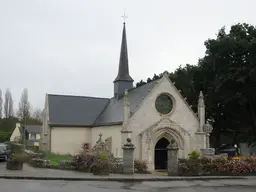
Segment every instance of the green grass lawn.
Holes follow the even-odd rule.
[[[63,155],[51,153],[48,154],[47,153],[45,159],[49,160],[51,165],[56,165],[60,164],[60,162],[64,160],[65,161],[69,161],[73,159],[73,157],[71,155],[67,154],[68,155]]]

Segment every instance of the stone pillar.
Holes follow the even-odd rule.
[[[201,155],[204,156],[211,156],[215,154],[215,150],[214,148],[210,148],[210,133],[212,132],[213,128],[211,124],[210,124],[208,120],[205,125],[203,127],[203,131],[205,132],[206,136],[206,141],[205,141],[206,143],[205,144],[206,148],[202,149],[201,150]]]
[[[199,123],[199,127],[198,132],[202,132],[203,127],[205,123],[205,110],[204,97],[202,91],[200,91],[198,103],[198,111]]]
[[[127,143],[123,145],[123,173],[126,174],[133,174],[134,172],[134,152],[135,146],[131,143],[131,139],[129,138],[127,138]]]
[[[121,143],[122,147],[126,142],[126,139],[132,137],[131,133],[133,132],[129,129],[128,122],[130,115],[130,105],[128,95],[128,91],[126,88],[124,95],[124,106],[123,111],[124,109],[123,114],[123,121],[121,133]]]
[[[178,151],[179,149],[177,144],[173,139],[170,144],[169,144],[167,148],[168,154],[168,161],[167,166],[168,172],[168,176],[177,176],[178,174]]]

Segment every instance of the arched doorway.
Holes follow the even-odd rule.
[[[158,141],[155,146],[155,170],[162,170],[167,169],[167,159],[168,161],[167,152],[167,148],[166,150],[167,146],[171,143],[164,137],[159,140]]]

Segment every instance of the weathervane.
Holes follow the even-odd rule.
[[[123,16],[121,16],[123,19],[125,24],[125,20],[128,18],[125,14],[125,12]]]

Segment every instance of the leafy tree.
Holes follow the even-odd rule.
[[[196,112],[197,112],[197,105],[199,93],[202,89],[202,85],[201,84],[202,78],[200,72],[199,67],[194,65],[187,64],[183,67],[181,66],[172,73],[169,74],[170,78],[174,83],[175,81],[175,86],[182,91],[181,94],[185,97],[187,98],[189,104],[192,105],[192,109]]]
[[[18,122],[18,119],[13,117],[9,117],[11,118],[0,119],[0,142],[3,142],[8,141],[15,127],[17,122]]]
[[[140,82],[136,83],[136,87],[138,87],[142,85],[146,84],[146,81],[145,83],[142,79]]]
[[[205,42],[206,50],[206,56],[200,60],[199,63],[200,70],[203,77],[203,87],[206,93],[207,115],[215,119],[214,133],[214,137],[218,138],[221,131],[230,129],[234,132],[242,133],[243,129],[247,133],[246,136],[251,135],[256,136],[256,64],[256,30],[254,26],[246,24],[237,24],[232,26],[228,34],[224,27],[218,31],[216,39],[210,39]]]

